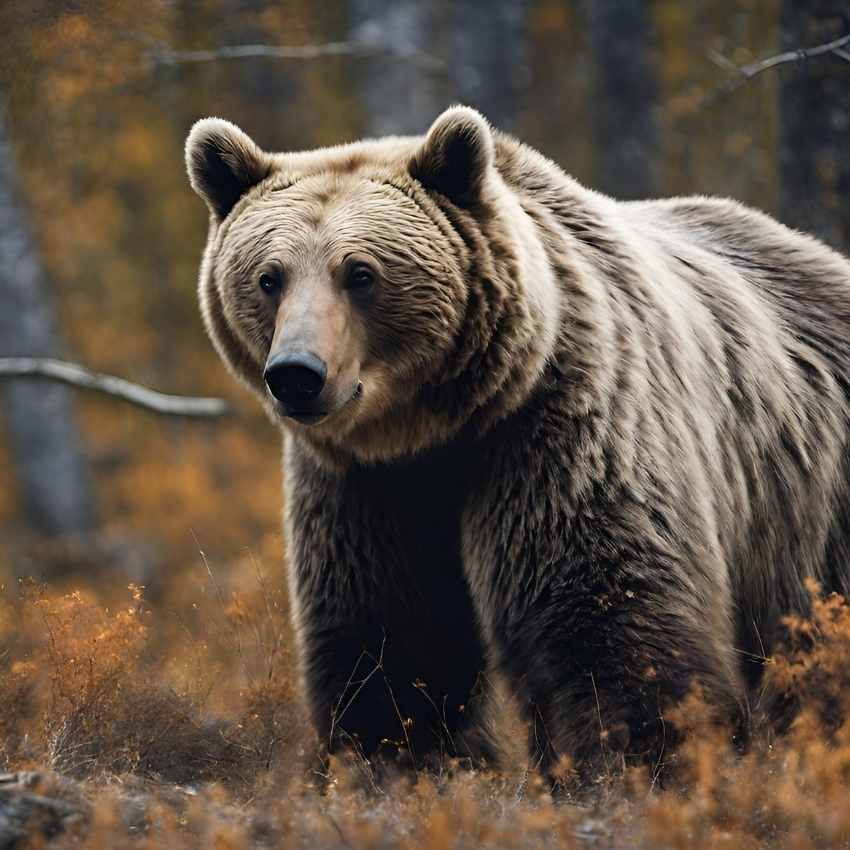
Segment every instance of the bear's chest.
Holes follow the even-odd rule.
[[[361,499],[368,500],[394,530],[408,569],[417,577],[427,595],[445,599],[444,592],[464,581],[461,557],[461,519],[464,505],[474,484],[474,466],[469,453],[456,446],[428,452],[402,463],[384,464],[358,468],[350,474],[349,484]]]

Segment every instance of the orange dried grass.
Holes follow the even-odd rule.
[[[521,765],[503,772],[475,773],[446,762],[441,772],[378,780],[368,765],[355,758],[331,758],[318,776],[300,711],[284,606],[261,580],[251,592],[237,563],[233,567],[238,593],[225,583],[207,596],[206,616],[211,625],[193,656],[198,682],[239,681],[238,695],[223,702],[224,714],[212,716],[209,693],[176,688],[163,661],[162,624],[134,585],[121,605],[106,607],[90,591],[53,596],[41,588],[29,588],[15,606],[4,606],[0,622],[0,698],[0,759],[13,768],[39,763],[85,780],[80,786],[94,802],[89,830],[72,839],[75,847],[226,848],[267,847],[430,848],[535,848],[539,847],[732,848],[847,848],[850,838],[850,606],[839,596],[822,597],[814,586],[811,618],[787,620],[788,645],[766,662],[766,688],[796,702],[799,711],[785,734],[777,736],[766,724],[757,727],[747,753],[741,754],[696,692],[664,719],[684,737],[675,754],[669,753],[663,785],[655,769],[632,770],[599,785],[594,798],[577,803],[553,797],[544,781]],[[133,838],[127,834],[126,799],[131,788],[144,799],[144,833]],[[566,759],[559,769],[568,787],[573,767]]]

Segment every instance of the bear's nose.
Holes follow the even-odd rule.
[[[326,364],[314,354],[307,352],[277,354],[266,364],[264,379],[272,395],[283,404],[296,407],[301,404],[313,401],[321,392],[325,384],[327,372]]]

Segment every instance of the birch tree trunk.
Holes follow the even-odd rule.
[[[37,379],[15,379],[1,382],[2,414],[14,470],[29,523],[35,531],[50,536],[86,533],[92,528],[93,504],[87,465],[74,415],[71,391],[67,387]],[[61,353],[54,310],[19,187],[5,110],[0,103],[0,356],[55,356]]]

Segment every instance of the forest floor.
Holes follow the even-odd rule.
[[[295,848],[355,850],[362,848],[652,848],[794,848],[850,848],[850,643],[850,607],[839,597],[814,598],[812,620],[790,623],[791,645],[765,664],[772,685],[800,700],[803,709],[785,736],[757,727],[749,753],[737,754],[696,697],[665,719],[687,733],[669,780],[662,785],[655,772],[635,769],[604,776],[580,800],[552,792],[518,756],[524,734],[515,718],[503,725],[507,768],[473,772],[447,760],[441,771],[379,778],[364,760],[321,760],[301,711],[286,613],[284,583],[265,575],[248,556],[219,584],[210,570],[204,595],[151,599],[135,584],[118,595],[22,583],[2,597],[0,611],[0,850],[28,847],[131,848]]]

